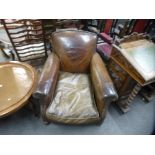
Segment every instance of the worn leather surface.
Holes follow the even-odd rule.
[[[93,56],[91,63],[90,70],[92,82],[94,89],[95,96],[96,102],[97,107],[100,115],[100,117],[104,117],[105,115],[106,108],[109,102],[110,103],[111,101],[115,101],[117,98],[118,97],[116,91],[114,87],[111,79],[103,62],[98,53],[95,53]]]
[[[55,90],[58,79],[59,73],[60,64],[59,59],[55,53],[51,53],[53,54],[49,55],[48,59],[47,59],[42,71],[38,84],[38,86],[35,92],[33,93],[33,97],[35,104],[40,104],[40,108],[42,117],[44,121],[47,121],[46,114],[46,110],[48,106],[53,98],[53,97]]]
[[[95,35],[91,33],[82,31],[69,30],[67,31],[63,31],[55,32],[52,37],[52,42],[54,51],[59,57],[61,64],[61,70],[68,72],[77,72],[82,73],[88,71],[91,58],[96,49],[96,35]]]
[[[33,95],[34,97],[39,98],[42,96],[48,96],[49,93],[52,86],[54,85],[53,82],[56,83],[59,71],[59,65],[60,67],[59,63],[60,65],[59,59],[56,54],[52,53],[53,54],[49,55],[48,59],[47,59],[45,64],[44,65],[42,72],[40,76],[40,78],[38,82],[38,86],[36,90]]]
[[[75,73],[61,72],[59,78],[53,101],[51,101],[51,103],[48,108],[46,114],[48,119],[53,120],[59,122],[76,124],[90,122],[99,119],[99,115],[96,106],[93,93],[91,87],[90,80],[88,74],[81,74]]]
[[[43,95],[42,106],[42,115],[44,119],[49,122],[51,121],[64,123],[69,124],[77,124],[97,122],[105,116],[106,107],[109,103],[117,98],[117,95],[113,86],[113,84],[107,72],[106,68],[101,59],[99,55],[95,52],[96,48],[96,36],[93,34],[81,31],[73,30],[68,30],[66,31],[60,31],[53,34],[52,39],[52,43],[54,52],[48,59],[45,65],[41,76],[39,81],[39,85],[37,90],[34,96],[41,98]],[[89,80],[88,75],[91,75]]]

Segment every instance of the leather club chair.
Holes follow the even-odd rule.
[[[36,100],[38,100],[41,106],[41,112],[44,122],[56,122],[68,124],[83,124],[99,122],[105,118],[106,111],[109,103],[117,99],[117,94],[114,87],[109,75],[103,62],[99,55],[96,51],[96,35],[92,33],[83,31],[75,30],[64,30],[53,33],[52,38],[53,49],[53,53],[49,56],[44,66],[43,71],[41,75],[39,80],[37,89],[33,95]]]

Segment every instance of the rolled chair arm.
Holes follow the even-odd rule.
[[[53,52],[47,59],[43,68],[43,70],[39,79],[37,87],[35,91],[32,96],[32,100],[34,104],[33,105],[35,106],[35,110],[38,116],[41,114],[44,121],[46,121],[46,110],[48,106],[53,98],[54,93],[56,86],[59,73],[59,65],[60,67],[59,60],[59,59]]]
[[[38,81],[38,84],[36,89],[34,93],[33,92],[33,97],[39,99],[41,99],[47,96],[49,96],[52,86],[53,88],[57,80],[59,71],[59,65],[60,67],[59,60],[59,59],[53,52],[47,59],[43,68],[43,70]]]
[[[94,88],[94,90],[96,101],[97,107],[101,116],[104,116],[106,107],[110,102],[117,100],[118,96],[113,84],[112,80],[111,79],[103,62],[98,53],[95,53],[92,58],[91,63],[90,69],[92,83]]]

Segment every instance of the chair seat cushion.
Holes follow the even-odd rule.
[[[70,73],[66,72],[60,72],[60,74],[58,82],[53,101],[51,103],[46,112],[47,118],[53,121],[59,122],[72,124],[76,124],[87,123],[95,121],[99,119],[99,115],[96,107],[94,97],[92,91],[90,82],[89,77],[87,74]]]

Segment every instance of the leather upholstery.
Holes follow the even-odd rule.
[[[49,106],[46,112],[47,117],[52,120],[54,121],[68,123],[71,121],[76,124],[80,123],[91,122],[99,119],[99,115],[96,106],[90,83],[89,76],[86,74],[71,73],[65,72],[61,72],[59,78],[57,86],[55,93],[55,96],[53,100]]]
[[[57,79],[58,74],[59,70],[59,59],[56,54],[52,53],[53,54],[49,55],[48,59],[46,61],[45,65],[44,65],[42,73],[41,72],[40,78],[38,82],[38,86],[34,94],[33,95],[37,98],[42,97],[40,96],[45,96],[49,94],[51,87],[53,84]]]
[[[61,70],[68,72],[80,72],[80,73],[88,71],[91,58],[96,49],[96,35],[89,33],[90,32],[78,31],[71,30],[69,31],[60,31],[53,34],[52,38],[53,48],[55,53],[59,56],[61,64]]]
[[[106,108],[108,103],[112,102],[110,101],[115,101],[118,97],[115,89],[111,80],[110,76],[109,76],[105,66],[103,62],[98,53],[95,53],[93,56],[91,63],[90,70],[92,82],[94,89],[95,96],[96,102],[97,107],[100,115],[100,117],[104,117],[105,115]]]
[[[63,31],[55,32],[52,40],[54,52],[48,59],[45,65],[41,76],[38,84],[38,88],[34,94],[34,97],[38,97],[42,105],[42,115],[44,120],[49,122],[53,121],[58,122],[69,124],[76,124],[89,123],[96,122],[102,119],[105,115],[106,108],[109,103],[117,98],[117,94],[114,89],[113,84],[109,76],[105,66],[99,55],[95,52],[96,44],[96,35],[82,31],[72,30]]]
[[[37,103],[36,104],[35,102],[36,106],[39,101],[41,108],[41,113],[44,120],[46,121],[46,115],[45,117],[46,110],[50,102],[53,98],[53,97],[55,90],[58,77],[59,73],[59,69],[60,65],[59,59],[56,54],[52,53],[48,58],[46,61],[45,65],[44,65],[42,73],[41,73],[39,81],[38,80],[38,85],[33,95],[34,101],[35,99]]]

